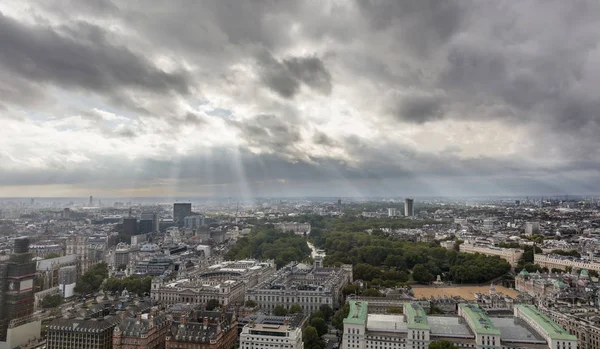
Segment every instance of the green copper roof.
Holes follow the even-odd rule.
[[[582,269],[580,273],[581,276],[588,275],[589,275],[589,273],[587,269]]]
[[[405,305],[405,309],[408,327],[410,329],[418,329],[429,330],[430,328],[428,322],[426,313],[422,307],[422,306],[416,303],[410,303]]]
[[[348,315],[343,321],[344,324],[352,324],[365,325],[367,317],[368,309],[368,303],[363,301],[349,301],[350,310]]]
[[[492,335],[500,335],[500,331],[496,328],[487,315],[483,310],[476,305],[472,304],[459,304],[465,317],[469,319],[472,326],[470,326],[475,333],[479,335],[481,334]]]
[[[519,274],[525,276],[529,275],[529,273],[526,269],[522,269]]]
[[[563,328],[556,323],[546,315],[540,312],[535,306],[531,305],[522,305],[515,305],[518,310],[537,323],[541,326],[551,339],[556,340],[569,340],[576,341],[578,337],[571,335]]]

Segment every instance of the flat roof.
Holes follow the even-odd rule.
[[[462,310],[464,315],[469,318],[472,325],[472,329],[478,334],[500,335],[500,331],[496,328],[487,315],[483,310],[476,305],[472,304],[459,304],[459,306]]]
[[[546,333],[551,339],[558,340],[570,340],[574,341],[577,340],[577,337],[568,333],[567,331],[555,322],[546,315],[540,312],[535,306],[531,305],[514,305],[521,312],[541,326]]]
[[[371,331],[399,331],[406,332],[408,327],[402,315],[378,314],[367,314],[367,329]]]
[[[460,318],[455,316],[451,317],[437,316],[429,316],[428,320],[431,330],[431,335],[434,336],[446,337],[467,338],[474,338],[474,335],[464,321]]]
[[[363,301],[349,301],[350,310],[348,316],[344,319],[343,324],[357,324],[364,325],[366,321],[367,317],[368,309],[368,303]]]
[[[490,317],[490,319],[495,326],[500,330],[502,341],[521,342],[539,344],[547,344],[546,340],[539,334],[523,324],[523,320],[512,317],[505,318],[501,317]]]
[[[430,329],[428,322],[426,313],[419,303],[409,303],[405,305],[405,310],[408,326],[408,328],[413,329]]]

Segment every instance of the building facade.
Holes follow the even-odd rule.
[[[119,325],[115,326],[113,333],[113,349],[164,349],[166,337],[170,322],[165,313],[160,313],[153,311],[147,314],[143,314],[139,315],[135,318],[124,318]]]
[[[190,216],[191,216],[192,212],[192,204],[190,203],[174,203],[173,210],[173,220],[176,226],[181,227],[183,227],[185,217]]]
[[[113,349],[113,330],[119,323],[121,319],[117,316],[113,316],[102,319],[56,319],[47,326],[47,340],[46,349],[79,349],[83,348],[90,349]]]
[[[286,324],[282,325],[270,324],[250,324],[245,325],[240,335],[240,349],[262,349],[266,348],[283,349],[304,349],[304,345],[302,339],[302,332],[301,328]]]
[[[352,266],[344,266],[340,268],[330,268],[305,265],[300,263],[291,263],[281,269],[277,273],[267,280],[248,290],[245,299],[254,301],[264,310],[271,311],[278,305],[288,308],[293,304],[299,304],[307,314],[319,309],[320,305],[326,304],[337,310],[342,304],[343,298],[343,288],[352,281]]]
[[[287,222],[279,222],[281,223],[276,223],[274,224],[275,228],[281,230],[285,232],[292,232],[297,235],[309,235],[311,230],[311,224],[309,223]]]
[[[519,260],[523,254],[523,250],[514,248],[505,248],[495,247],[487,245],[480,245],[472,244],[465,242],[459,246],[459,251],[465,253],[478,253],[490,256],[497,256],[507,261],[513,268],[517,266]]]
[[[244,282],[237,280],[227,280],[223,281],[219,280],[189,279],[181,279],[173,282],[165,283],[161,278],[156,278],[152,280],[151,293],[151,297],[154,301],[159,302],[164,305],[173,305],[179,303],[205,303],[213,299],[218,300],[220,305],[227,306],[233,303],[242,303],[244,299]]]
[[[414,216],[414,209],[413,204],[414,206],[414,200],[410,198],[406,198],[404,201],[404,214],[406,217],[410,217]]]
[[[193,312],[188,315],[183,315],[176,321],[172,322],[166,336],[165,349],[177,349],[181,348],[190,349],[232,349],[238,339],[237,322],[236,314],[232,312]]]

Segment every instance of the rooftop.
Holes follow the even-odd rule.
[[[496,328],[487,315],[483,310],[476,305],[472,304],[460,304],[459,306],[462,310],[464,315],[469,318],[472,328],[477,334],[500,335],[500,331]]]
[[[474,338],[474,336],[468,327],[460,317],[428,316],[428,320],[431,330],[431,335],[434,336],[448,337],[467,338]]]
[[[576,336],[570,335],[567,331],[552,320],[546,315],[540,312],[535,306],[531,305],[526,305],[523,304],[515,306],[518,310],[534,321],[539,324],[551,339],[556,340],[577,340]]]
[[[430,329],[427,318],[427,315],[423,308],[417,303],[410,303],[405,305],[405,309],[408,326],[408,328],[413,329]]]
[[[349,304],[350,308],[348,316],[344,319],[343,324],[355,324],[364,325],[366,321],[367,317],[368,309],[368,303],[359,301],[350,301]]]
[[[368,314],[367,319],[367,329],[370,331],[399,331],[406,332],[408,328],[403,316],[401,315],[377,314]]]
[[[490,319],[495,326],[500,330],[502,341],[519,342],[542,344],[546,344],[546,342],[540,334],[539,334],[523,324],[522,320],[512,317],[504,318],[506,317],[491,317]]]

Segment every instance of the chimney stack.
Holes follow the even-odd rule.
[[[203,319],[203,328],[206,330],[208,327],[208,318],[206,315]]]

